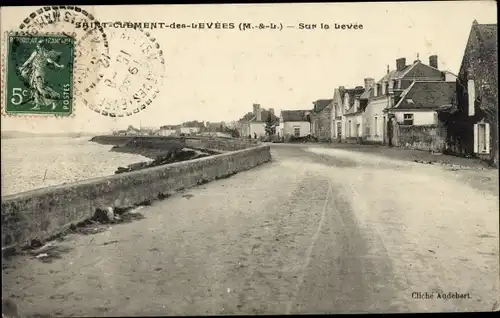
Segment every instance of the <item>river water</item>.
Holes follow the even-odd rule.
[[[2,196],[49,186],[78,181],[87,179],[112,175],[118,167],[142,161],[149,161],[150,159],[139,155],[111,152],[112,145],[102,145],[89,141],[90,137],[77,138],[55,137],[32,137],[26,138],[1,139],[1,192]]]

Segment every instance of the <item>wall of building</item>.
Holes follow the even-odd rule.
[[[413,114],[413,125],[437,125],[438,123],[438,117],[436,112],[434,111],[414,111],[408,110],[410,111],[402,111],[394,112],[395,117],[397,121],[397,122],[402,124],[404,120],[404,114]]]
[[[252,139],[254,137],[254,133],[256,133],[258,137],[264,136],[266,135],[265,126],[266,128],[266,123],[264,122],[251,122],[250,125],[250,134],[252,135]]]
[[[310,134],[311,134],[311,130],[310,123],[305,121],[301,121],[303,122],[284,122],[283,125],[283,136],[286,137],[293,136],[294,134],[294,128],[296,127],[300,128],[300,136],[306,136]]]
[[[362,137],[362,125],[361,114],[357,115],[355,115],[345,116],[345,135],[344,135],[346,139]],[[359,130],[358,129],[358,124],[360,125]]]
[[[200,128],[198,127],[181,127],[180,129],[180,133],[187,134],[194,133],[198,133],[200,130]]]
[[[160,195],[177,191],[220,178],[226,177],[238,172],[249,169],[271,160],[270,147],[266,145],[258,145],[241,150],[229,152],[218,155],[177,163],[70,184],[44,188],[9,196],[2,197],[1,210],[2,231],[1,238],[2,247],[22,246],[34,239],[45,240],[73,224],[89,218],[94,214],[97,208],[114,207],[127,207],[146,202],[156,200]],[[205,145],[207,148],[217,146],[215,141],[212,145]]]
[[[363,126],[363,137],[365,141],[379,143],[383,143],[384,125],[384,116],[383,109],[387,107],[387,98],[380,98],[376,99],[370,100],[362,116]]]
[[[176,134],[176,130],[168,129],[162,129],[160,130],[159,131],[159,135],[162,136],[169,136],[174,135]]]
[[[322,111],[317,113],[313,113],[312,122],[314,129],[313,131],[315,136],[321,141],[326,141],[332,139],[331,127],[332,129],[332,122],[331,118],[332,112],[332,105],[326,107]]]

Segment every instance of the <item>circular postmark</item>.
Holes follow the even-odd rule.
[[[91,94],[87,97],[82,94],[83,103],[95,112],[105,116],[114,117],[123,117],[133,115],[147,108],[157,96],[163,83],[165,64],[163,53],[156,39],[149,32],[135,28],[127,28],[123,29],[112,29],[107,31],[110,44],[109,54],[101,54],[99,61],[101,65],[98,70],[99,81],[94,87]]]
[[[99,80],[100,59],[103,54],[107,54],[109,51],[108,39],[103,27],[93,14],[76,6],[62,5],[60,6],[47,6],[39,8],[26,17],[19,26],[20,31],[29,35],[35,36],[46,33],[58,33],[75,39],[73,70],[74,93],[88,91],[88,88],[94,87]]]

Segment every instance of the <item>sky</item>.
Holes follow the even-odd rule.
[[[76,100],[74,117],[68,118],[1,116],[1,129],[47,133],[64,132],[99,132],[125,128],[129,125],[153,127],[193,120],[217,122],[237,120],[252,109],[252,103],[258,103],[265,108],[274,108],[277,113],[281,110],[310,109],[314,100],[333,97],[334,89],[339,86],[351,87],[363,85],[363,79],[369,77],[379,79],[385,74],[388,64],[393,70],[396,58],[405,57],[409,64],[418,57],[427,65],[429,55],[438,55],[439,68],[457,73],[460,65],[472,22],[475,18],[480,23],[497,23],[496,5],[495,1],[444,1],[446,2],[263,4],[204,5],[106,6],[81,7],[93,13],[100,21],[116,21],[181,23],[208,22],[235,23],[236,29],[172,29],[168,28],[148,30],[158,43],[163,54],[165,66],[163,72],[158,61],[150,63],[152,73],[164,75],[161,84],[157,84],[158,92],[149,106],[137,114],[121,118],[111,118],[94,112],[80,101]],[[19,24],[34,9],[27,7],[3,7],[0,16],[2,31],[15,30]],[[280,30],[238,30],[239,22],[292,25],[297,27],[300,23],[316,24],[316,29],[284,28]],[[110,35],[109,44],[111,58],[117,58],[120,50],[124,48],[134,52],[138,58],[146,59],[137,55],[139,45]],[[90,101],[106,97],[116,104],[122,98],[131,99],[131,95],[111,93],[102,85],[87,93],[86,99]],[[363,25],[363,29],[333,29],[334,23]],[[124,30],[108,28],[104,32],[113,35]],[[319,28],[321,23],[331,25],[329,30]],[[81,63],[88,64],[89,60],[82,58]],[[2,38],[2,51],[6,47]]]

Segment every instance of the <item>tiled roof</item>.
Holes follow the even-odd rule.
[[[279,122],[279,117],[278,117],[267,110],[263,109],[261,112],[261,120],[258,122],[266,122],[269,115],[270,113],[273,121],[274,122]],[[258,120],[252,120],[256,122]]]
[[[243,116],[239,121],[242,122],[247,122],[253,119],[254,117],[254,116],[253,112],[249,112]]]
[[[400,101],[393,107],[396,109],[424,109],[435,110],[444,105],[449,105],[453,104],[456,92],[456,82],[442,82],[434,81],[436,82],[425,81],[419,82],[414,82],[402,93]]]
[[[288,122],[307,121],[305,114],[309,111],[307,110],[285,110],[281,111],[281,116],[283,117],[283,121]]]
[[[331,103],[333,99],[320,99],[313,102],[315,106],[314,107],[314,111],[316,112],[320,112],[324,109]]]
[[[347,89],[346,88],[345,93],[349,94],[349,104],[348,111],[345,113],[349,113],[352,112],[352,109],[354,105],[356,99],[360,97],[364,92],[365,91],[364,87],[363,87],[360,86],[353,89]]]
[[[371,91],[372,93],[373,89],[371,86],[369,89],[364,91],[363,94],[361,94],[359,98],[362,99],[368,99],[371,95]]]

